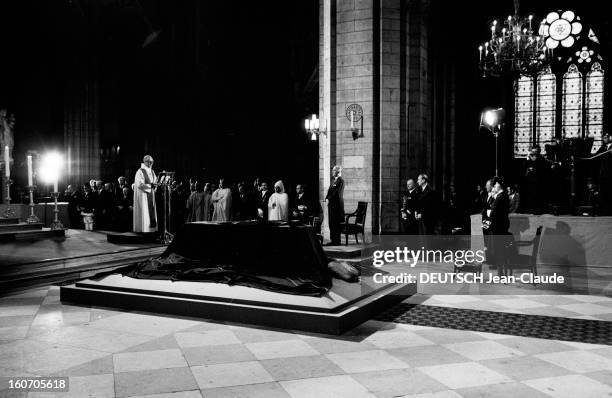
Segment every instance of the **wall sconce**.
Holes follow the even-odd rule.
[[[318,136],[322,134],[326,136],[326,123],[324,119],[321,127],[320,121],[314,113],[310,118],[305,119],[304,124],[306,133],[311,135],[311,140],[316,141]]]
[[[350,123],[350,130],[352,134],[353,140],[355,140],[358,138],[363,137],[363,108],[358,104],[349,104],[346,109],[346,116]]]

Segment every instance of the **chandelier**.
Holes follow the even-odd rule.
[[[518,1],[515,1],[515,16],[508,16],[506,20],[500,23],[495,19],[490,27],[491,35],[490,39],[478,47],[479,57],[479,66],[484,76],[500,76],[506,74],[514,74],[533,75],[543,69],[552,55],[546,45],[545,39],[541,34],[540,29],[533,30],[533,15],[522,17],[518,15]]]

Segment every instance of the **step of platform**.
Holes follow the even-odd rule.
[[[379,246],[376,244],[366,244],[362,245],[350,245],[328,246],[323,247],[324,251],[329,258],[336,259],[352,259],[367,258],[371,257],[371,254],[375,248]]]
[[[11,224],[0,224],[0,235],[7,233],[11,233],[23,231],[35,231],[40,230],[44,227],[42,223],[35,223],[31,224],[23,222],[19,223]]]
[[[19,222],[19,218],[15,217],[11,217],[7,218],[4,217],[0,217],[0,225],[13,224],[18,224]]]
[[[8,231],[0,231],[0,242],[4,241],[25,240],[37,240],[51,238],[65,238],[65,230],[52,230],[48,228],[43,229],[41,224],[40,228],[34,229],[27,229]]]

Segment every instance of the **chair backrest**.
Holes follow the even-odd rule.
[[[531,260],[533,264],[537,264],[537,258],[539,250],[539,246],[540,244],[542,231],[543,227],[539,226],[536,231],[536,236],[534,237],[533,244]]]
[[[358,202],[358,206],[357,208],[355,220],[355,224],[358,224],[363,226],[365,224],[366,216],[367,212],[368,202]]]

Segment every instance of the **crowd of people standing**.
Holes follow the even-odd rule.
[[[70,227],[75,228],[83,228],[88,230],[99,229],[125,231],[131,230],[131,225],[133,205],[133,194],[131,186],[125,177],[121,176],[117,180],[117,184],[93,179],[83,185],[81,189],[73,185],[68,185],[62,199],[68,203],[68,212]]]
[[[321,217],[321,210],[317,199],[308,193],[304,184],[296,185],[295,193],[290,196],[286,190],[284,182],[280,180],[275,183],[273,191],[269,189],[268,183],[257,178],[250,185],[243,181],[231,186],[225,179],[221,178],[216,186],[215,183],[190,180],[190,193],[186,200],[186,213],[184,217],[186,222],[205,221],[217,221],[215,222],[250,220],[259,219],[271,221],[279,221],[300,220],[306,222],[313,217]]]
[[[167,226],[174,232],[183,222],[212,221],[218,222],[229,221],[254,220],[282,221],[297,220],[310,224],[314,217],[322,217],[321,207],[316,197],[308,192],[306,184],[296,184],[294,193],[288,193],[283,181],[277,181],[271,191],[267,182],[257,178],[250,184],[243,181],[232,185],[224,178],[219,179],[218,183],[206,182],[192,178],[188,181],[174,180],[170,187],[171,219],[172,225]],[[79,188],[73,185],[68,185],[62,199],[68,203],[68,213],[71,228],[91,229],[117,231],[131,231],[133,227],[134,197],[133,184],[128,184],[127,179],[122,176],[114,183],[93,179]],[[160,189],[156,192],[158,206],[162,201]],[[161,208],[156,208],[157,216],[161,218]]]

